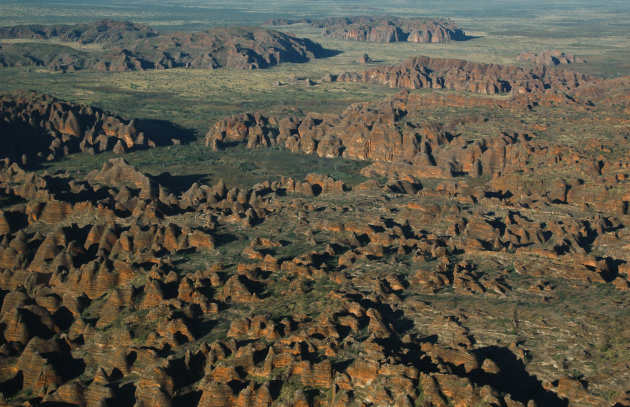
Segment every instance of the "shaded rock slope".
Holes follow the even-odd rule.
[[[10,93],[0,95],[0,141],[2,145],[0,152],[0,158],[6,158],[26,164],[46,160],[50,161],[80,151],[94,153],[109,151],[120,153],[139,148],[153,147],[166,142],[159,138],[143,134],[135,120],[127,120],[94,107],[72,104],[55,98],[51,96],[34,93]]]

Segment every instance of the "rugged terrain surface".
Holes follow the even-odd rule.
[[[105,20],[73,26],[21,26],[0,28],[0,66],[46,66],[54,70],[71,71],[79,69],[91,69],[109,71],[133,71],[151,69],[164,69],[180,67],[191,68],[212,68],[226,67],[240,69],[253,69],[264,68],[284,62],[304,62],[327,55],[321,46],[307,39],[299,38],[276,31],[259,28],[214,28],[207,31],[188,33],[178,32],[159,35],[148,27],[127,22]],[[96,49],[69,47],[63,43],[101,45]],[[27,39],[57,39],[58,43],[32,42]],[[2,42],[2,37],[13,39],[24,39],[22,42]]]
[[[7,68],[23,85],[86,104],[81,105],[34,93],[0,94],[0,406],[278,406],[375,406],[626,407],[630,401],[630,76],[608,79],[524,63],[525,68],[442,58],[418,57],[399,63],[421,47],[434,55],[474,55],[475,61],[512,61],[522,49],[568,48],[592,61],[605,55],[613,75],[592,69],[597,62],[575,68],[609,77],[626,72],[610,47],[601,55],[587,50],[617,39],[624,25],[604,14],[590,21],[604,40],[572,35],[550,17],[566,21],[584,11],[554,13],[550,3],[532,34],[508,22],[504,29],[520,42],[498,50],[505,36],[492,38],[498,19],[473,17],[483,2],[475,3],[465,23],[489,28],[488,42],[431,45],[365,43],[326,38],[322,41],[344,51],[334,58],[257,72],[188,70],[113,73],[106,71],[195,66],[260,67],[276,59],[267,30],[229,29],[160,35],[146,26],[108,21],[70,26],[18,28],[0,45],[40,56],[21,64],[41,67],[43,58],[74,55],[51,67],[64,71],[86,66],[74,61],[104,61],[99,70],[65,74],[38,69]],[[191,128],[207,139],[178,145]],[[247,2],[235,21],[260,13]],[[374,60],[400,65],[374,67]],[[312,33],[317,30],[304,25],[295,30]]]
[[[384,406],[574,406],[629,405],[630,335],[624,324],[630,304],[629,213],[630,167],[629,78],[603,80],[580,78],[577,87],[558,80],[509,97],[405,90],[380,102],[353,104],[340,114],[271,117],[258,113],[237,115],[218,121],[206,136],[211,148],[286,148],[288,155],[301,153],[366,160],[363,182],[350,185],[324,174],[310,174],[302,180],[279,176],[246,188],[216,183],[179,185],[182,192],[171,191],[163,183],[170,175],[150,176],[117,157],[87,175],[27,171],[12,159],[4,159],[0,168],[0,388],[6,404],[154,406],[182,405],[215,406]],[[50,120],[51,112],[67,112],[77,108],[43,98],[8,107],[3,126],[10,131],[23,128],[25,116],[62,134],[75,120]],[[25,144],[13,137],[5,139],[15,157]],[[35,107],[41,104],[45,121],[38,120]]]
[[[454,41],[462,41],[467,38],[464,32],[448,19],[406,18],[387,16],[357,16],[353,17],[335,17],[312,20],[304,19],[298,20],[276,19],[267,21],[265,25],[286,25],[298,23],[308,23],[314,27],[323,29],[323,34],[330,37],[348,40],[363,41],[382,43],[402,42],[425,43],[444,43]]]
[[[566,64],[585,63],[585,61],[571,54],[566,54],[559,50],[546,50],[541,53],[525,52],[520,53],[517,58],[518,61],[525,61],[540,65],[555,65]]]

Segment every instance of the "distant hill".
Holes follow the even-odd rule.
[[[404,18],[389,16],[357,16],[355,17],[333,17],[313,20],[303,19],[292,20],[288,19],[275,19],[266,21],[264,25],[288,25],[300,23],[307,23],[314,27],[324,29],[323,34],[330,37],[351,40],[382,43],[401,42],[430,43],[445,43],[453,41],[461,41],[467,38],[464,32],[449,19],[411,18]]]
[[[311,59],[325,56],[325,50],[317,43],[273,30],[261,28],[214,28],[208,31],[188,33],[180,32],[161,34],[149,27],[128,22],[102,20],[88,24],[43,26],[39,25],[7,27],[0,27],[0,66],[47,66],[54,70],[72,71],[82,69],[91,69],[111,71],[128,71],[184,67],[191,68],[211,68],[227,67],[241,69],[253,69],[264,68],[284,62],[305,62]],[[50,44],[38,42],[2,43],[1,38],[44,40],[57,39],[62,44]],[[101,44],[103,49],[89,50],[64,45],[64,43]]]
[[[106,19],[94,22],[72,25],[22,25],[16,26],[0,27],[0,38],[48,39],[56,38],[62,41],[71,42],[78,42],[82,44],[88,44],[95,43],[113,45],[119,45],[136,39],[153,37],[158,35],[157,31],[145,25],[138,24],[127,21],[120,21]]]

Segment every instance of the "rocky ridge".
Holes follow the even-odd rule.
[[[239,69],[254,69],[265,68],[284,62],[302,62],[326,56],[326,51],[319,45],[307,39],[296,37],[276,31],[259,28],[220,27],[201,32],[189,33],[180,32],[160,34],[149,28],[131,23],[106,20],[74,26],[29,27],[25,26],[0,28],[0,37],[46,39],[53,38],[68,42],[93,43],[102,45],[102,50],[73,49],[62,44],[20,43],[2,43],[0,38],[0,66],[46,66],[53,70],[70,71],[82,69],[91,69],[107,71],[137,71],[151,69],[190,68],[214,68],[225,67]]]
[[[597,80],[585,75],[541,66],[528,70],[515,66],[480,63],[456,59],[446,59],[421,56],[410,58],[398,65],[392,66],[381,66],[360,72],[345,72],[336,76],[335,80],[341,82],[360,82],[395,88],[418,89],[444,89],[477,93],[490,95],[508,93],[516,94],[531,93],[539,93],[547,91],[571,91]]]
[[[323,35],[330,37],[348,40],[382,43],[404,42],[423,43],[447,43],[453,41],[462,41],[467,38],[464,32],[449,19],[409,18],[404,18],[389,16],[356,16],[352,17],[333,17],[313,20],[305,19],[294,20],[284,19],[267,20],[264,25],[287,25],[299,23],[307,23],[314,27],[323,29]]]

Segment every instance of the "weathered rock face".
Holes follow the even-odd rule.
[[[371,58],[369,57],[367,53],[364,53],[358,60],[357,62],[361,64],[366,64],[370,62],[371,62]]]
[[[9,94],[0,95],[0,137],[3,147],[0,153],[0,158],[6,158],[26,164],[43,160],[53,160],[80,151],[96,153],[116,149],[121,153],[131,149],[144,148],[156,145],[156,140],[141,131],[134,120],[127,120],[93,107],[73,104],[56,99],[50,96],[33,93]]]
[[[262,28],[214,28],[205,32],[159,34],[150,28],[131,23],[107,20],[74,26],[28,26],[8,27],[0,29],[0,37],[45,39],[53,38],[68,42],[99,43],[104,47],[99,51],[84,51],[58,45],[48,45],[55,48],[55,53],[40,44],[3,44],[0,48],[0,66],[47,66],[54,70],[72,71],[80,69],[91,69],[113,71],[134,71],[150,69],[164,69],[180,67],[193,68],[211,68],[228,67],[238,69],[253,69],[264,68],[284,62],[303,62],[325,56],[322,46],[309,40]]]
[[[544,92],[550,89],[554,91],[570,91],[595,81],[595,79],[581,74],[543,67],[537,67],[532,70],[527,70],[514,66],[479,63],[455,59],[444,59],[421,56],[409,59],[397,66],[383,66],[360,72],[343,73],[336,76],[336,80],[340,82],[362,82],[395,88],[418,89],[426,88],[431,89],[445,89],[485,94],[510,93],[514,94],[537,93]]]
[[[266,21],[265,25],[285,25],[299,23],[309,23],[312,27],[323,28],[324,35],[341,39],[385,43],[397,42],[434,43],[444,43],[454,41],[461,41],[466,39],[464,32],[448,19],[404,18],[388,16],[355,16],[353,17],[335,17],[312,20],[303,19],[299,20],[287,20],[279,19]]]
[[[87,175],[87,178],[96,182],[112,184],[130,184],[141,190],[139,196],[142,198],[156,198],[158,194],[158,187],[154,180],[139,171],[121,158],[116,158],[106,161],[100,171],[95,171]]]
[[[5,211],[0,211],[0,235],[8,234],[11,232],[11,228],[9,223],[4,212]]]
[[[546,50],[541,53],[525,52],[520,53],[517,58],[518,61],[525,61],[533,63],[537,65],[555,65],[566,64],[585,63],[585,61],[571,54],[565,54],[563,51],[557,50]]]

